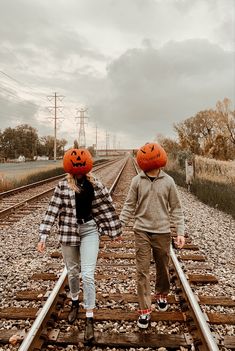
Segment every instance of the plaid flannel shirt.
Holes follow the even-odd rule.
[[[40,241],[45,241],[50,232],[53,225],[58,215],[59,235],[59,240],[61,244],[74,246],[79,245],[80,241],[79,230],[80,225],[77,222],[76,214],[75,191],[68,187],[68,183],[66,178],[65,178],[59,182],[50,201],[48,208],[42,221],[39,230]],[[94,189],[94,198],[92,202],[92,214],[97,226],[99,234],[106,235],[113,237],[120,235],[122,231],[121,227],[121,223],[117,214],[111,197],[106,187],[96,179],[93,185]]]

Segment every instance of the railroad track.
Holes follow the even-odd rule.
[[[192,291],[199,284],[200,286],[217,283],[217,279],[210,273],[210,266],[194,244],[187,238],[185,248],[180,251],[171,250],[171,274],[172,292],[169,298],[170,308],[168,312],[152,312],[151,326],[148,331],[141,331],[136,327],[137,313],[137,298],[135,290],[135,260],[132,225],[124,229],[124,242],[113,242],[106,238],[102,237],[96,275],[97,283],[97,310],[95,314],[95,338],[94,347],[137,348],[147,348],[154,349],[162,347],[166,349],[183,350],[212,350],[235,349],[234,336],[229,336],[221,340],[218,336],[210,334],[210,329],[217,324],[235,324],[235,318],[233,314],[215,313],[206,313],[199,307],[213,305],[235,307],[235,302],[230,297],[196,294],[196,302]],[[80,348],[82,344],[85,313],[81,311],[76,325],[69,327],[66,321],[68,313],[68,298],[66,290],[66,273],[64,270],[56,287],[56,292],[52,293],[34,323],[33,328],[26,339],[24,331],[0,331],[0,342],[5,343],[14,335],[16,340],[23,341],[19,350],[30,350],[49,347],[53,349],[75,345]],[[135,172],[130,159],[121,176],[120,181],[113,190],[112,196],[119,211],[126,196],[127,184]],[[16,309],[0,309],[0,318],[35,319],[39,308]],[[48,292],[42,290],[24,290],[15,295],[18,300],[45,301]],[[58,279],[57,275],[52,273],[33,274],[32,279],[41,281],[48,280],[54,281]],[[57,262],[61,262],[61,251],[53,251],[50,257]],[[166,332],[156,333],[159,323],[165,328]],[[43,327],[41,324],[42,316],[46,316]],[[185,272],[179,267],[178,258]],[[210,274],[201,273],[208,270]],[[151,276],[154,280],[154,269]],[[174,227],[171,233],[174,237]],[[32,340],[35,335],[37,340]],[[194,272],[200,271],[199,275]],[[195,314],[199,315],[198,320]]]
[[[43,201],[47,201],[46,197],[50,195],[58,183],[58,180],[62,179],[65,175],[63,174],[58,176],[47,179],[31,184],[14,189],[4,192],[0,193],[0,217],[1,221],[0,228],[9,225],[9,223],[14,223],[18,219],[27,214],[31,212],[33,207],[33,203],[35,203],[35,209],[42,205],[35,202],[39,200]],[[120,162],[120,159],[116,160],[113,160],[94,166],[93,171],[95,173],[97,173],[108,166],[113,166],[116,162]]]

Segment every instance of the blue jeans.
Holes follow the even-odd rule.
[[[95,284],[94,277],[98,253],[99,247],[99,236],[95,222],[92,220],[80,225],[80,246],[72,246],[62,245],[62,252],[65,264],[67,269],[68,275],[68,280],[70,291],[72,298],[76,298],[79,293],[80,288],[79,275],[81,269],[81,274],[83,286],[84,309],[91,309],[95,308]]]

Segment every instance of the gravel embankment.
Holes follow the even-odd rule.
[[[54,228],[48,240],[46,253],[42,255],[36,251],[38,236],[38,230],[45,208],[37,210],[32,214],[26,216],[16,223],[1,231],[0,250],[1,254],[0,263],[0,308],[21,306],[40,307],[40,302],[19,301],[13,300],[17,291],[28,289],[39,289],[51,287],[54,283],[46,281],[33,283],[30,279],[33,273],[42,272],[56,272],[51,267],[55,267],[58,275],[63,267],[62,260],[51,259],[50,255],[58,246],[56,236],[56,228]],[[194,196],[183,189],[179,189],[184,210],[186,223],[186,231],[194,243],[200,247],[200,253],[205,255],[214,275],[219,279],[219,283],[213,286],[209,285],[195,288],[194,292],[219,296],[229,296],[235,299],[235,258],[234,245],[235,223],[232,217],[199,202]],[[108,283],[104,281],[97,282],[97,292],[108,293],[116,292],[135,293],[135,278],[120,282],[110,281]],[[96,323],[95,330],[123,333],[137,331],[136,323],[107,323]],[[31,321],[18,321],[6,320],[1,322],[0,329],[9,328],[19,328],[30,326]],[[235,335],[235,326],[213,326],[213,330],[221,335]],[[167,322],[151,322],[151,331],[157,333],[167,331]],[[209,306],[204,306],[204,311],[210,311],[234,313],[235,309]],[[78,321],[75,326],[70,327],[64,322],[60,322],[61,330],[69,330],[69,328],[83,328],[83,321]],[[109,308],[136,309],[136,304],[130,304],[123,306],[116,306],[116,302],[109,302]],[[176,333],[182,330],[176,322],[170,328]],[[2,350],[17,350],[19,347],[7,347]],[[107,304],[100,303],[98,307],[107,307]],[[62,350],[76,350],[71,346]],[[123,268],[118,268],[119,273],[123,273]],[[126,249],[126,252],[133,252],[133,249]],[[135,270],[131,265],[129,270]],[[164,351],[164,347],[158,350]],[[223,351],[227,351],[224,347]]]

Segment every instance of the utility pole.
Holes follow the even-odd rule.
[[[77,109],[80,115],[77,117],[75,117],[79,119],[79,130],[78,143],[79,147],[86,147],[86,143],[85,128],[85,119],[89,118],[85,116],[85,112],[89,109],[88,108],[82,107],[78,109]]]
[[[114,134],[113,137],[113,149],[116,150],[116,134]]]
[[[97,128],[97,123],[96,126],[96,130],[95,139],[96,145],[95,143],[96,147],[95,154],[97,158],[98,154],[97,156],[98,143],[98,139]]]
[[[49,96],[47,97],[49,101],[53,101],[51,100],[54,99],[54,106],[50,106],[49,109],[50,110],[54,109],[54,118],[53,116],[54,122],[54,161],[56,161],[57,155],[56,156],[57,143],[56,138],[57,140],[57,120],[60,119],[57,115],[57,109],[60,109],[64,107],[62,106],[58,106],[57,103],[57,98],[60,101],[62,101],[64,97],[65,96],[59,96],[55,91],[54,95]]]
[[[108,151],[109,145],[109,135],[106,129],[106,157],[108,153],[107,149]]]

